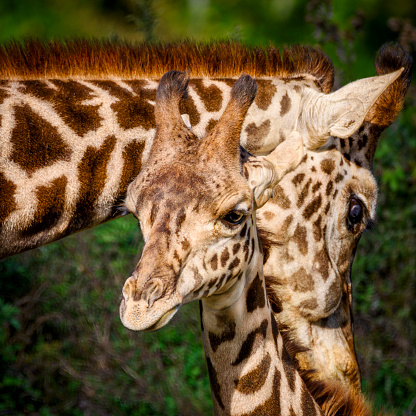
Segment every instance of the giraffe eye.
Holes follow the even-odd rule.
[[[244,212],[235,210],[232,210],[222,217],[222,221],[227,225],[229,226],[233,226],[241,224],[244,220],[246,216]]]
[[[363,210],[362,202],[357,198],[352,197],[350,200],[349,205],[349,210],[348,214],[347,223],[348,229],[353,230],[355,225],[361,222],[363,218],[364,208]]]

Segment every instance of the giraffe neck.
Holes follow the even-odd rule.
[[[0,140],[2,152],[0,158],[0,186],[3,196],[0,207],[0,258],[42,245],[120,216],[119,205],[124,199],[127,187],[139,173],[148,156],[155,132],[154,109],[157,82],[149,79],[88,81],[78,80],[46,80],[0,81]],[[242,136],[242,144],[255,153],[268,153],[293,129],[301,99],[300,88],[314,88],[312,81],[284,80],[268,78],[258,80],[260,92],[247,117]],[[235,79],[201,79],[191,80],[189,97],[181,106],[181,114],[187,114],[194,132],[201,137],[214,126],[223,112]]]
[[[268,415],[301,414],[315,415],[322,414],[294,367],[289,355],[284,347],[282,338],[274,318],[266,295],[263,271],[263,258],[258,240],[255,239],[254,255],[249,267],[238,278],[236,283],[224,292],[201,300],[201,316],[203,339],[215,411],[215,415]]]

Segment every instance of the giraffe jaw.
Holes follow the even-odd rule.
[[[130,298],[122,298],[120,305],[120,318],[124,326],[135,331],[144,331],[148,332],[157,330],[163,327],[171,320],[178,310],[182,303],[174,301],[172,305],[156,309],[148,306],[148,303],[142,300],[136,301]]]
[[[146,332],[150,332],[155,331],[163,327],[168,323],[169,323],[178,310],[180,306],[181,305],[178,305],[173,308],[165,313],[159,320],[149,327],[143,330]]]

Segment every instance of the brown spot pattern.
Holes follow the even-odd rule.
[[[32,236],[42,231],[50,229],[56,225],[64,212],[65,204],[65,192],[67,183],[67,179],[64,175],[52,181],[52,183],[48,186],[41,186],[37,188],[36,197],[37,197],[38,205],[31,225],[26,228],[22,234],[25,236]]]
[[[316,212],[318,211],[322,204],[322,198],[320,193],[319,195],[310,202],[305,208],[303,212],[303,217],[307,220]]]
[[[223,342],[232,341],[234,338],[236,334],[235,330],[236,326],[235,322],[230,322],[225,330],[219,335],[209,332],[208,335],[212,351],[215,353],[218,348]]]
[[[249,333],[246,338],[241,347],[238,355],[236,360],[231,364],[234,366],[238,365],[249,357],[250,357],[253,352],[254,347],[256,339],[258,335],[265,339],[267,332],[268,322],[265,318],[262,322],[259,327]]]
[[[268,416],[281,415],[280,392],[281,373],[275,367],[275,373],[273,379],[272,395],[262,404],[255,408],[252,412],[244,414],[243,416]],[[308,414],[306,412],[305,415],[313,415],[313,413]]]
[[[330,175],[335,168],[335,164],[333,160],[328,158],[321,161],[321,168],[323,172]]]
[[[215,271],[216,269],[217,271],[218,263],[218,258],[217,254],[213,254],[215,255],[211,258],[210,263],[211,269]]]
[[[291,105],[291,100],[287,93],[287,91],[284,96],[282,98],[280,104],[281,107],[280,112],[280,116],[282,117],[290,111]]]
[[[294,233],[294,237],[293,238],[295,243],[297,244],[299,251],[302,255],[306,255],[308,253],[308,249],[307,234],[306,227],[299,224],[298,223]]]
[[[264,290],[263,283],[259,275],[257,275],[251,284],[248,290],[246,299],[247,311],[249,313],[253,312],[256,308],[265,308],[265,294]]]
[[[141,127],[147,130],[155,127],[155,123],[154,106],[147,101],[155,101],[156,97],[156,90],[143,88],[148,84],[146,80],[125,81],[132,89],[136,95],[134,95],[128,90],[119,86],[115,82],[109,81],[95,81],[96,85],[105,90],[114,97],[119,100],[111,105],[111,107],[115,113],[120,127],[124,129],[129,129],[137,127]]]
[[[287,197],[283,189],[280,185],[277,185],[274,189],[274,195],[272,199],[272,201],[276,203],[280,208],[285,209],[289,209],[291,205],[290,199]]]
[[[302,266],[298,271],[293,274],[291,278],[291,287],[292,287],[294,291],[303,293],[308,291],[312,291],[314,288],[314,282],[311,274],[306,271]]]
[[[28,105],[15,106],[15,127],[12,132],[11,141],[13,148],[10,159],[17,164],[28,173],[32,173],[39,168],[51,165],[56,162],[62,160],[68,160],[72,152],[70,148],[63,142],[56,128],[34,112]]]
[[[268,135],[270,133],[271,123],[270,119],[266,120],[258,126],[254,123],[251,123],[246,126],[245,131],[246,131],[249,145],[247,148],[248,151],[253,152],[261,148],[263,144],[265,139]]]
[[[72,221],[68,228],[67,232],[70,233],[81,228],[90,225],[94,215],[94,206],[105,185],[107,177],[107,165],[116,142],[114,135],[107,138],[99,149],[91,146],[88,146],[78,167],[78,179],[80,183],[80,187],[78,195],[78,199]]]
[[[221,266],[224,268],[226,264],[230,257],[230,255],[227,247],[225,247],[221,254],[221,259],[220,257],[221,262]]]
[[[309,193],[310,186],[312,182],[312,178],[309,178],[309,179],[303,187],[299,195],[297,203],[297,207],[299,208],[302,206],[306,199]]]
[[[314,263],[316,263],[316,267],[318,271],[324,280],[325,281],[328,279],[329,275],[329,260],[327,255],[324,249],[318,251],[315,256],[314,259]]]
[[[239,380],[235,380],[236,389],[243,394],[247,395],[252,394],[256,392],[262,388],[266,381],[268,373],[270,369],[271,362],[271,358],[269,352],[263,358],[257,367],[240,378]]]
[[[123,158],[123,168],[116,199],[115,202],[115,208],[124,201],[128,185],[137,177],[141,169],[142,165],[141,160],[143,151],[145,146],[145,142],[133,141],[125,146],[122,154]]]
[[[207,111],[210,112],[216,112],[220,110],[222,105],[222,93],[220,89],[215,85],[210,85],[209,87],[205,87],[202,79],[194,79],[189,81],[189,85],[194,88],[203,102]]]
[[[256,79],[258,87],[257,96],[256,94],[255,102],[261,110],[266,110],[271,104],[273,98],[277,90],[276,86],[275,86],[271,80]]]
[[[207,366],[208,372],[211,388],[211,390],[217,402],[222,409],[224,409],[225,408],[221,398],[221,387],[218,381],[218,377],[215,369],[213,366],[211,361],[209,357],[206,357]]]
[[[321,228],[322,218],[320,214],[317,219],[313,223],[313,233],[314,239],[317,243],[318,242],[321,240],[322,236],[322,232]]]

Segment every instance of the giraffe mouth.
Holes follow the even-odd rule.
[[[146,332],[150,332],[155,331],[163,327],[168,323],[169,323],[178,310],[180,306],[181,305],[178,305],[168,311],[157,321],[152,325],[144,330]]]

